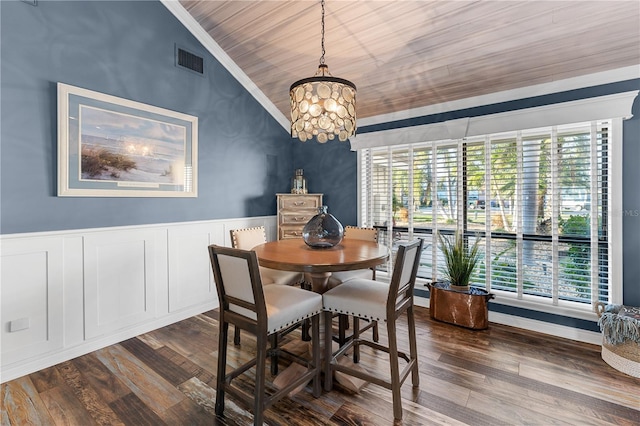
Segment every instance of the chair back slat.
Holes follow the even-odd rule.
[[[413,292],[421,255],[423,240],[419,239],[408,244],[400,245],[397,254],[389,289],[389,293],[387,301],[387,312],[388,316],[391,314],[402,310],[413,302]]]
[[[378,236],[378,230],[374,228],[366,228],[362,227],[346,226],[344,229],[344,239],[354,239],[377,242]]]
[[[260,322],[261,317],[266,325],[266,310],[263,289],[259,271],[256,252],[213,245],[210,245],[209,250],[215,281],[220,303],[221,314],[230,311],[245,317],[250,320]]]
[[[256,227],[230,230],[232,246],[234,248],[245,250],[251,250],[256,246],[267,242],[266,233],[264,226]]]

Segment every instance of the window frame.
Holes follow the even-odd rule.
[[[606,213],[608,233],[608,259],[609,303],[621,303],[622,299],[622,129],[622,116],[630,117],[630,104],[639,92],[627,92],[624,97],[620,94],[606,96],[607,100],[615,97],[620,103],[627,102],[628,114],[619,114],[626,107],[617,107],[619,118],[605,119],[610,122],[607,154],[608,168],[606,177],[608,181],[608,191],[606,195]],[[358,159],[358,222],[363,225],[363,203],[370,203],[370,194],[363,194],[363,151],[371,152],[368,148],[387,146],[387,152],[390,157],[394,151],[403,147],[407,149],[411,158],[416,149],[425,146],[431,146],[432,152],[439,146],[455,143],[458,148],[460,167],[462,160],[463,140],[477,141],[484,138],[495,140],[500,133],[514,134],[512,130],[468,138],[414,141],[410,143],[381,145],[378,133],[369,143],[361,138],[362,149],[357,149]],[[541,303],[537,296],[529,297],[525,295],[514,297],[497,290],[491,290],[498,295],[497,303],[509,305],[557,314],[593,319],[592,304],[555,299],[555,304]],[[488,127],[498,128],[510,112],[481,117],[486,124],[492,117],[499,122]],[[465,196],[456,198],[463,209],[458,209],[459,221],[466,219],[462,214],[469,209],[464,200],[467,191],[464,191]],[[536,114],[546,115],[551,111],[559,111],[558,105],[553,105],[548,108],[542,107],[534,108]],[[590,110],[603,97],[580,101],[581,105],[588,105]],[[540,128],[551,128],[551,125],[521,130],[526,135]],[[413,238],[412,217],[409,218],[408,237]],[[437,223],[432,223],[431,233],[435,234],[438,230]],[[416,129],[409,128],[415,140]],[[404,129],[393,129],[396,134]],[[534,122],[538,122],[542,119],[534,117]],[[528,110],[519,110],[518,115]],[[405,143],[408,138],[399,138]],[[388,237],[393,237],[389,228]],[[488,223],[486,231],[491,231]],[[391,175],[388,182],[391,186]],[[518,287],[522,287],[521,279]],[[575,106],[575,102],[568,102],[571,104]],[[413,187],[412,181],[409,188]],[[378,132],[385,133],[390,131]]]

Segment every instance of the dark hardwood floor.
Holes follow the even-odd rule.
[[[432,321],[426,308],[417,308],[417,331],[420,361],[420,387],[413,390],[409,377],[403,388],[404,425],[456,424],[481,425],[640,425],[640,380],[614,370],[601,360],[599,347],[495,324],[485,331],[473,331]],[[243,425],[252,424],[252,416],[227,397],[225,417],[216,419],[214,414],[217,335],[217,312],[211,311],[6,383],[2,384],[2,425],[19,425]],[[367,385],[356,395],[339,387],[317,399],[312,398],[309,386],[291,398],[285,398],[266,412],[267,423],[277,425],[393,425],[391,392],[373,385]],[[229,362],[238,365],[255,352],[255,340],[247,333],[243,333],[241,348],[230,345]],[[371,351],[362,355],[362,364],[386,372],[386,359]],[[252,390],[252,377],[247,375],[242,384]],[[288,345],[301,347],[294,332]],[[404,322],[399,336],[406,335]]]

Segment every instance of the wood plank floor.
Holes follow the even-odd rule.
[[[426,308],[417,308],[417,330],[420,364],[420,387],[413,389],[408,378],[403,388],[404,425],[447,425],[640,425],[640,381],[612,369],[601,360],[599,347],[495,324],[485,331],[473,331],[432,321]],[[17,379],[2,385],[1,425],[246,425],[252,423],[252,416],[228,397],[224,418],[216,418],[214,413],[217,335],[217,312],[211,311]],[[356,395],[339,387],[317,399],[312,398],[309,386],[292,398],[285,398],[266,412],[266,423],[275,425],[394,425],[390,391],[368,384]],[[243,332],[241,348],[230,346],[229,362],[238,366],[255,352],[255,339]],[[362,362],[368,368],[387,372],[386,359],[382,355],[363,349]],[[293,332],[288,345],[296,346],[299,335]],[[252,390],[250,373],[241,383]],[[399,335],[406,336],[406,323],[402,323]]]

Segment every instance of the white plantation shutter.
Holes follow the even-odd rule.
[[[358,191],[359,203],[358,205],[359,209],[359,216],[362,223],[368,223],[373,222],[369,216],[373,210],[373,197],[372,174],[372,158],[371,151],[361,152],[360,160],[358,166],[358,172],[361,177],[361,184]]]
[[[555,306],[564,305],[590,310],[596,301],[611,301],[612,292],[608,209],[610,173],[609,162],[611,124],[611,120],[518,131],[458,140],[364,149],[360,151],[361,171],[361,218],[364,225],[379,227],[382,237],[380,241],[392,248],[399,242],[422,237],[424,245],[418,276],[428,280],[439,280],[444,261],[438,246],[438,233],[451,238],[456,230],[463,231],[470,245],[480,237],[482,250],[481,262],[472,277],[472,284],[511,297]]]
[[[457,145],[449,145],[447,146],[439,146],[436,151],[436,190],[437,198],[433,206],[436,218],[440,228],[455,229],[457,224],[458,204],[458,158]]]
[[[418,276],[431,279],[437,276],[437,263],[433,260],[436,255],[437,244],[433,244],[436,227],[436,218],[433,213],[433,207],[436,196],[435,164],[433,153],[433,144],[417,145],[412,152],[413,176],[412,187],[413,211],[409,231],[411,238],[423,238],[423,249]]]
[[[465,187],[465,193],[467,208],[464,212],[465,214],[465,231],[480,232],[485,231],[486,225],[485,215],[480,214],[484,209],[484,205],[486,198],[486,192],[487,186],[485,180],[487,174],[485,169],[486,164],[484,140],[477,142],[470,142],[464,145],[464,172],[466,179],[462,182]]]
[[[592,199],[597,200],[597,204],[594,202],[586,206],[590,210],[591,218],[591,228],[597,230],[597,234],[592,232],[591,239],[591,245],[592,249],[597,246],[597,253],[592,253],[592,261],[595,266],[592,270],[592,302],[612,300],[612,292],[609,285],[610,279],[610,270],[611,266],[609,261],[610,255],[609,248],[612,237],[609,229],[610,217],[610,187],[612,183],[609,178],[610,172],[609,150],[613,123],[606,122],[592,125],[591,134],[595,139],[592,144],[592,158],[596,163],[594,168],[597,172],[592,178]]]
[[[392,150],[392,176],[391,180],[392,190],[392,200],[393,220],[394,226],[405,228],[408,227],[409,219],[409,215],[411,208],[412,201],[410,195],[410,175],[411,167],[409,150],[400,148]]]

